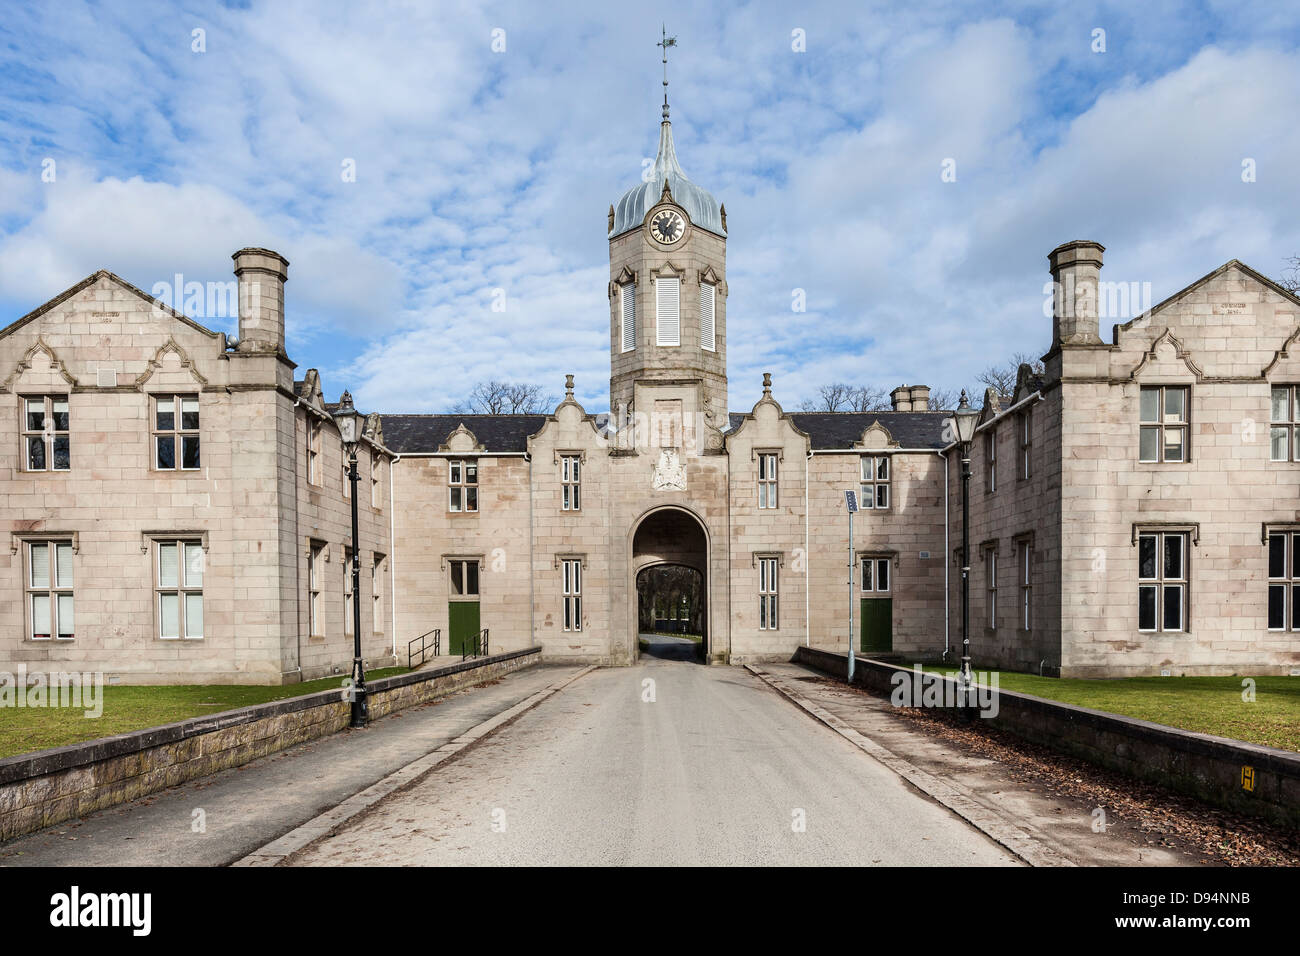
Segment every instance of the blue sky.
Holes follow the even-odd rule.
[[[732,408],[747,409],[759,396],[762,371],[774,372],[776,398],[792,409],[824,382],[958,386],[1012,353],[1045,351],[1051,328],[1042,311],[1047,251],[1067,239],[1092,238],[1107,246],[1104,279],[1149,284],[1155,302],[1233,257],[1276,277],[1300,250],[1299,26],[1285,6],[1224,3],[799,4],[706,5],[321,3],[8,3],[0,28],[0,326],[103,267],[147,290],[181,272],[190,281],[230,281],[230,252],[249,244],[274,248],[290,259],[288,352],[302,368],[319,367],[329,398],[349,386],[364,407],[393,411],[443,411],[486,377],[541,383],[557,396],[569,371],[590,411],[608,405],[607,206],[637,181],[659,132],[659,23],[679,38],[669,66],[675,139],[684,170],[728,206],[728,337]],[[233,317],[200,316],[201,322],[233,332]],[[794,289],[805,290],[807,311],[791,311]],[[492,311],[495,289],[505,290],[506,311]],[[955,161],[956,181],[940,177],[946,159]],[[494,31],[504,31],[505,51],[493,51]]]

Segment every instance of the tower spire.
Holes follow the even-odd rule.
[[[668,86],[667,67],[667,48],[676,46],[676,37],[668,37],[666,33],[666,25],[661,25],[662,40],[656,44],[662,48],[662,57],[664,76],[663,82],[664,92],[664,100],[662,110],[663,121],[667,122],[669,118],[669,107],[667,91]]]

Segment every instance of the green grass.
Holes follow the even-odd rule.
[[[1242,698],[1244,677],[1146,677],[1115,679],[1066,679],[1011,672],[997,672],[1000,689],[1023,693],[1111,713],[1119,714],[1196,732],[1206,733],[1293,751],[1300,751],[1300,678],[1280,676],[1254,676],[1256,701],[1247,704]],[[922,665],[926,671],[956,672],[956,665]]]
[[[107,686],[102,689],[103,698],[102,715],[97,718],[84,717],[84,708],[52,707],[30,708],[0,707],[0,757],[32,752],[166,724],[246,706],[340,688],[345,674],[307,682],[280,686],[212,685]],[[370,670],[366,678],[375,679],[407,672],[407,667]]]

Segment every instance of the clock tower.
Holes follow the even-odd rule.
[[[721,451],[720,431],[728,421],[726,362],[726,211],[709,192],[689,180],[677,161],[666,91],[657,154],[640,183],[627,191],[608,211],[611,324],[611,411],[642,422],[680,415],[682,441],[649,440],[652,446],[673,446],[704,452]]]

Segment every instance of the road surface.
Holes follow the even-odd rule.
[[[394,795],[289,861],[301,865],[641,864],[646,865],[1016,865],[1015,857],[836,734],[809,718],[741,667],[712,667],[645,656],[636,667],[601,669],[588,674],[409,789]]]

